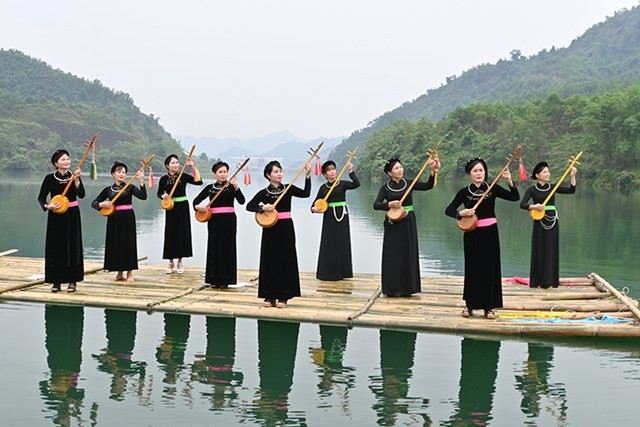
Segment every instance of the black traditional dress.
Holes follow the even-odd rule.
[[[139,188],[130,184],[114,203],[116,210],[114,214],[108,217],[105,244],[104,269],[110,271],[129,271],[138,269],[136,221],[131,198],[134,196],[141,200],[145,200],[147,196],[145,185]],[[94,209],[100,210],[99,203],[113,199],[118,192],[123,188],[125,184],[118,185],[114,184],[103,189],[92,203]]]
[[[68,209],[63,215],[48,210],[47,226],[45,244],[45,283],[58,283],[56,284],[79,282],[83,280],[84,271],[81,220],[77,199],[85,197],[85,189],[81,180],[77,188],[75,182],[71,184],[66,194],[70,204]],[[47,197],[61,194],[72,176],[71,171],[62,177],[57,171],[44,177],[38,197],[38,201],[43,210],[46,210]]]
[[[463,298],[466,302],[467,308],[489,310],[502,307],[501,265],[499,236],[494,207],[497,198],[512,201],[520,200],[518,189],[514,186],[508,190],[496,184],[476,210],[479,223],[477,229],[463,234],[465,269]],[[467,209],[472,208],[487,189],[489,185],[485,182],[479,187],[472,183],[458,191],[454,199],[445,211],[446,215],[455,218],[460,218],[457,209],[461,204]]]
[[[237,219],[234,209],[234,200],[241,204],[245,204],[245,198],[239,187],[236,191],[233,185],[228,185],[211,205],[211,217],[207,224],[208,232],[207,252],[205,276],[205,282],[215,287],[226,287],[237,282],[237,248],[236,244],[237,224]],[[193,201],[194,208],[206,198],[210,200],[217,195],[224,184],[215,183],[206,186]]]
[[[555,206],[555,194],[547,201],[544,219],[533,221],[531,245],[530,287],[541,287],[545,288],[559,286],[559,220]],[[536,184],[526,190],[520,205],[522,209],[528,210],[530,204],[540,204],[544,202],[554,185],[547,183],[543,185]],[[572,185],[559,186],[555,193],[565,194],[575,194],[576,187]]]
[[[190,211],[186,191],[186,184],[202,185],[202,180],[196,181],[193,176],[187,174],[183,174],[173,194],[174,207],[170,210],[165,211],[165,219],[163,259],[169,259],[189,257],[193,256],[191,229],[191,222]],[[169,175],[165,175],[159,180],[157,195],[161,200],[164,193],[170,194],[178,176]]]
[[[346,204],[346,191],[357,188],[361,185],[354,171],[349,176],[351,181],[341,180],[333,189],[327,200],[329,207],[323,214],[323,219],[320,246],[317,267],[316,278],[320,280],[335,281],[353,277],[352,259],[348,210]],[[321,186],[314,201],[324,198],[333,184],[328,182]]]
[[[381,272],[382,280],[382,293],[387,296],[409,296],[421,291],[418,239],[416,217],[413,211],[412,191],[426,191],[432,189],[434,185],[434,177],[430,176],[427,182],[416,182],[411,192],[402,203],[407,215],[399,221],[393,223],[385,217],[383,224],[384,229]],[[391,180],[381,187],[373,205],[374,210],[389,210],[389,202],[400,200],[411,185],[412,181],[403,179],[398,182]]]
[[[270,300],[287,300],[301,295],[294,226],[291,216],[291,199],[295,197],[306,198],[310,196],[311,188],[311,179],[306,177],[304,190],[292,185],[276,206],[280,218],[272,228],[263,228],[262,233],[260,256],[258,297]],[[281,184],[276,188],[270,186],[259,191],[247,205],[246,209],[251,212],[259,212],[263,204],[273,204],[285,189],[285,185]]]

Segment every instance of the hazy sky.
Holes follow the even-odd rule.
[[[590,27],[618,10],[638,5],[638,0],[323,0],[184,0],[180,1],[150,0],[3,0],[0,12],[0,48],[16,49],[60,69],[90,80],[98,79],[107,87],[129,93],[143,112],[160,117],[160,123],[173,135],[232,137],[252,137],[286,129],[302,138],[329,137],[350,134],[381,114],[417,97],[428,89],[440,86],[446,78],[483,63],[494,63],[518,48],[527,57],[552,46],[565,47]]]

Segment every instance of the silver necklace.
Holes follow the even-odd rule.
[[[226,182],[223,183],[218,186],[218,182],[215,182],[212,186],[210,190],[211,193],[217,193],[223,189],[226,183]]]
[[[483,186],[487,183],[483,181],[478,189],[479,190],[472,190],[471,187],[472,184],[470,183],[467,188],[469,193],[473,196],[478,197],[482,196],[484,194],[485,190],[483,190]]]
[[[64,184],[69,182],[73,176],[74,175],[71,175],[67,177],[68,172],[66,173],[64,177],[60,178],[56,175],[60,174],[57,171],[53,173],[54,178],[59,182]]]
[[[280,186],[277,188],[273,187],[270,184],[266,189],[267,193],[268,193],[272,195],[277,195],[281,194],[284,190],[284,187],[280,188]],[[274,188],[275,191],[269,190],[272,188]]]
[[[407,183],[405,179],[404,178],[400,179],[403,181],[403,187],[400,189],[394,189],[390,187],[390,185],[392,182],[392,180],[389,180],[386,185],[388,189],[389,190],[393,192],[400,192],[404,191],[407,187]]]
[[[546,188],[543,188],[545,189],[539,187],[537,182],[536,181],[535,188],[538,190],[542,192],[544,192],[549,191],[551,187],[550,183],[547,182],[546,184]]]
[[[116,193],[120,191],[123,187],[123,184],[114,184],[116,183],[112,184],[110,188],[112,192]]]

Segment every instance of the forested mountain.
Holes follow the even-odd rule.
[[[448,77],[445,85],[428,91],[417,98],[373,120],[368,127],[355,132],[336,148],[333,157],[337,159],[356,146],[362,146],[376,133],[398,120],[416,121],[424,118],[436,122],[457,108],[474,104],[499,102],[512,105],[537,99],[541,100],[552,94],[561,99],[577,94],[590,96],[626,87],[640,81],[640,6],[629,10],[622,10],[603,22],[593,26],[566,48],[544,50],[531,57],[523,57],[518,50],[511,51],[511,59],[499,61],[495,64],[483,64],[466,71],[459,76]]]
[[[479,104],[458,108],[436,123],[426,119],[415,121],[399,120],[375,133],[367,142],[358,167],[359,176],[370,179],[385,178],[382,169],[386,159],[399,155],[408,177],[413,177],[425,161],[427,150],[442,141],[439,154],[442,166],[440,176],[444,179],[463,179],[464,165],[469,158],[480,156],[487,160],[490,175],[498,172],[518,145],[523,147],[523,159],[529,171],[539,161],[544,160],[549,163],[554,179],[559,178],[565,170],[568,158],[584,150],[579,169],[581,182],[591,181],[594,186],[605,188],[632,189],[640,187],[640,83],[624,89],[615,89],[604,94],[591,96],[579,95],[563,98],[553,94],[544,99],[514,105],[503,103]],[[515,178],[516,167],[510,168]]]
[[[84,141],[99,132],[96,153],[99,172],[109,172],[113,160],[119,160],[128,164],[132,169],[152,153],[156,154],[156,167],[161,167],[164,156],[181,150],[178,144],[159,124],[156,117],[142,113],[128,94],[111,90],[96,80],[90,82],[59,70],[54,69],[45,63],[15,50],[0,50],[0,170],[19,170],[32,171],[52,168],[49,159],[54,150],[61,147],[69,150],[77,163],[84,150]]]

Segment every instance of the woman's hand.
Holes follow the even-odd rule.
[[[439,159],[440,158],[436,157],[429,160],[428,165],[430,166],[432,173],[433,171],[432,175],[434,175],[437,173],[438,173],[440,165]]]
[[[458,212],[458,214],[462,217],[472,217],[475,213],[475,209],[464,209]]]
[[[235,177],[229,181],[230,185],[232,185],[237,191],[238,187],[237,180]]]
[[[81,169],[79,168],[77,168],[74,172],[73,174],[74,184],[75,184],[77,188],[80,184]]]
[[[503,174],[502,173],[502,178],[506,180],[510,188],[514,186],[509,169],[507,168]]]
[[[46,205],[46,209],[48,210],[52,210],[54,211],[59,210],[61,206],[59,202],[53,202],[55,203],[50,203]]]
[[[196,205],[196,210],[199,212],[205,213],[210,209],[205,205],[198,205],[197,207]]]
[[[398,208],[402,207],[402,203],[398,200],[394,200],[396,201],[392,201],[388,202],[389,209],[390,208]]]
[[[275,207],[271,204],[266,204],[262,206],[262,211],[265,212],[271,212],[275,210]]]
[[[113,204],[110,200],[105,200],[107,201],[100,202],[98,206],[101,208],[105,208],[109,209],[112,208]]]
[[[310,177],[311,173],[311,165],[307,163],[306,165],[305,163],[306,176],[307,178]]]

